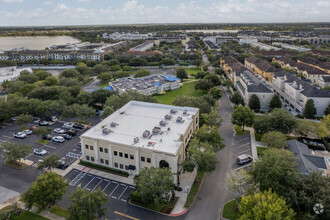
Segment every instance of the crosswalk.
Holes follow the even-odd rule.
[[[84,172],[80,172],[69,184],[69,185],[74,186],[88,173]]]
[[[81,157],[83,155],[81,154],[80,154],[72,152],[69,152],[65,155],[68,157],[74,158],[77,159]]]

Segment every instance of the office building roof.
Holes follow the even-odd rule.
[[[183,136],[188,130],[194,115],[198,114],[199,109],[195,108],[174,106],[154,103],[150,103],[134,101],[131,101],[95,126],[84,133],[81,137],[86,138],[108,141],[112,143],[118,144],[165,153],[175,155],[184,141]]]

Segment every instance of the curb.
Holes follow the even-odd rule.
[[[172,217],[177,217],[183,215],[189,211],[190,210],[186,208],[185,210],[179,213],[173,214],[168,215]]]

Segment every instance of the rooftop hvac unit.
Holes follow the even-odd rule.
[[[177,112],[177,110],[175,109],[171,109],[170,112],[172,114],[176,114]]]
[[[166,126],[168,124],[166,122],[162,120],[162,121],[159,122],[160,126]]]
[[[187,115],[187,110],[184,110],[183,113],[185,115]]]
[[[183,123],[185,121],[181,118],[183,117],[178,117],[176,120],[177,123]]]
[[[112,122],[110,126],[112,127],[116,127],[118,124],[114,122]]]
[[[172,116],[170,115],[165,115],[165,119],[167,120],[171,120]]]
[[[150,135],[150,131],[146,130],[143,132],[143,138],[146,138]]]
[[[152,131],[153,133],[153,135],[157,135],[161,132],[161,128],[159,127],[154,127]]]
[[[136,143],[140,142],[139,141],[139,138],[137,137],[135,137],[133,142]]]
[[[103,134],[107,134],[106,135],[111,133],[112,132],[111,129],[108,128],[104,128],[102,131]]]

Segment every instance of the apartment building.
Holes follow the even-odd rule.
[[[236,40],[232,37],[230,36],[216,36],[215,38],[216,44],[223,44],[228,42],[232,42]]]
[[[204,40],[205,43],[209,50],[220,50],[220,49],[216,44],[209,40]]]
[[[191,138],[193,133],[199,127],[199,108],[183,107],[134,101],[131,101],[80,136],[82,148],[82,158],[86,161],[120,170],[126,171],[133,175],[139,174],[140,170],[146,167],[169,167],[174,175],[174,182],[177,183],[178,176],[182,171],[182,163],[186,157],[186,148]]]
[[[298,58],[297,62],[307,64],[305,65],[309,65],[319,69],[330,74],[330,62],[323,62],[319,60],[313,58],[307,57],[299,59]]]
[[[273,66],[268,62],[259,58],[252,56],[245,59],[245,66],[256,74],[261,76],[271,83],[272,79],[272,75],[279,70]]]
[[[242,97],[243,97],[245,103],[247,106],[249,102],[252,96],[252,95],[256,95],[259,99],[260,103],[260,110],[263,111],[269,111],[269,105],[273,96],[274,96],[274,93],[271,88],[262,77],[254,74],[248,70],[246,70],[235,76],[235,82],[234,84],[237,89]]]
[[[322,117],[326,109],[330,103],[330,90],[324,90],[314,85],[311,81],[307,79],[303,79],[295,74],[294,72],[290,72],[283,70],[273,74],[273,79],[270,85],[276,92],[284,103],[284,107],[288,109],[294,114],[303,114],[306,102],[310,99],[314,99],[314,104],[317,111],[316,117]]]
[[[186,51],[196,51],[197,47],[196,49],[196,43],[194,38],[190,38],[186,43],[185,48]]]
[[[133,78],[129,77],[117,79],[117,80],[113,82],[109,82],[109,86],[116,92],[120,95],[122,94],[130,91],[139,93],[145,95],[150,95],[162,93],[165,91],[174,90],[179,89],[181,85],[180,83],[180,79],[177,78],[173,76],[157,74],[153,74],[155,75],[145,76],[146,77]]]
[[[228,78],[230,78],[233,83],[234,83],[235,79],[235,75],[237,75],[246,70],[248,70],[245,66],[233,57],[231,56],[227,56],[220,58],[220,66],[222,67]]]
[[[102,38],[106,39],[119,40],[119,41],[124,40],[139,40],[143,39],[144,40],[152,36],[152,33],[144,34],[139,34],[139,32],[132,33],[128,33],[122,32],[123,33],[115,32],[111,34],[109,34],[106,32],[102,34]]]

